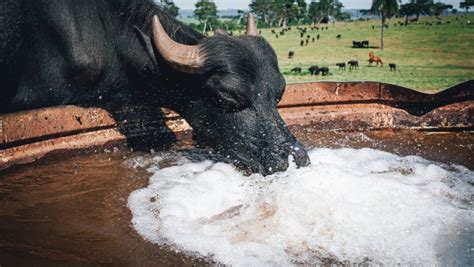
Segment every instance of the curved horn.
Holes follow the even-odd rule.
[[[152,30],[154,43],[156,47],[165,60],[173,67],[178,70],[188,73],[195,73],[199,71],[204,64],[205,60],[201,52],[200,46],[196,45],[186,45],[178,43],[171,39],[164,29],[159,20],[157,16],[155,15],[152,20]]]
[[[258,33],[257,28],[255,22],[254,15],[251,13],[248,14],[247,23],[247,28],[246,35],[253,36],[258,36]]]

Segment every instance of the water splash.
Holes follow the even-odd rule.
[[[309,167],[298,169],[291,165],[288,171],[265,177],[258,175],[244,176],[228,164],[207,161],[195,162],[180,160],[178,165],[162,169],[155,168],[148,187],[133,192],[129,198],[128,205],[133,214],[132,225],[144,238],[154,243],[170,245],[188,253],[211,258],[217,262],[239,266],[338,263],[355,263],[429,265],[471,265],[474,242],[473,219],[474,173],[462,166],[437,164],[415,156],[401,157],[385,152],[369,149],[345,149],[316,149],[309,152],[312,163]]]

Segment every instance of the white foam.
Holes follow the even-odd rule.
[[[135,191],[130,195],[128,205],[133,215],[133,226],[145,239],[158,244],[168,244],[188,253],[196,253],[221,263],[239,266],[282,265],[295,264],[317,264],[326,260],[356,263],[369,262],[376,264],[429,265],[463,265],[472,263],[473,243],[473,194],[474,172],[462,167],[441,165],[413,156],[405,157],[370,149],[346,149],[317,149],[310,151],[311,166],[298,170],[293,164],[288,171],[265,177],[258,175],[244,176],[229,165],[207,161],[196,163],[182,161],[180,165],[159,170],[155,170],[148,187]]]

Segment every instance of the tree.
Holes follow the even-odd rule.
[[[275,6],[275,2],[270,0],[254,0],[250,3],[249,7],[251,12],[255,14],[258,18],[262,19],[266,25],[271,26],[273,26],[275,19],[276,13]]]
[[[308,15],[313,22],[314,24],[318,24],[322,21],[326,19],[330,16],[339,16],[341,13],[341,9],[343,8],[343,4],[338,0],[321,0],[317,2],[313,0],[310,4],[309,7],[308,11]]]
[[[474,0],[465,0],[464,2],[460,2],[460,6],[459,7],[463,9],[465,9],[466,14],[472,5],[473,7],[474,5]]]
[[[434,3],[431,8],[431,14],[435,16],[436,18],[440,19],[439,16],[441,16],[443,12],[449,9],[451,9],[454,7],[451,5],[449,5],[439,2],[435,3]]]
[[[302,18],[306,12],[306,2],[303,0],[274,0],[274,5],[273,10],[274,8],[278,21],[278,26],[285,28],[287,27],[290,20]]]
[[[207,25],[212,30],[213,26],[211,26],[217,24],[217,8],[214,2],[210,0],[200,0],[195,4],[196,10],[195,8],[194,13],[196,17],[200,22],[204,24],[203,31],[203,33],[205,33],[207,29]]]
[[[399,8],[397,0],[373,0],[371,9],[373,13],[378,14],[380,14],[381,18],[381,48],[383,51],[384,47],[384,30],[386,23],[386,19],[390,19],[391,17],[397,13]]]
[[[424,15],[431,15],[432,13],[431,14],[433,4],[433,0],[411,0],[412,5],[413,3],[414,10],[414,14],[416,14],[416,21],[418,21],[419,20],[419,16],[423,14]]]
[[[400,7],[400,15],[405,16],[405,24],[408,24],[409,17],[416,14],[416,8],[414,3],[405,3],[407,4],[402,4]]]
[[[174,17],[178,16],[179,12],[179,8],[176,6],[172,0],[160,0],[159,6],[164,10]]]

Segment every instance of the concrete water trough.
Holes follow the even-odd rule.
[[[278,108],[294,135],[309,149],[313,164],[300,170],[292,166],[285,172],[263,177],[258,175],[244,176],[226,164],[209,162],[209,151],[193,148],[190,126],[177,114],[168,110],[164,112],[166,128],[149,117],[136,116],[126,120],[116,121],[106,110],[73,106],[57,107],[0,115],[0,266],[98,265],[127,266],[184,266],[233,264],[218,251],[223,245],[196,231],[191,235],[200,241],[179,243],[172,235],[155,228],[148,231],[141,230],[163,225],[162,210],[184,215],[169,223],[173,226],[197,210],[203,210],[189,227],[164,227],[173,231],[181,229],[213,229],[209,232],[228,237],[231,251],[238,251],[241,245],[258,241],[261,246],[282,246],[281,250],[294,265],[336,265],[344,266],[384,262],[388,265],[429,265],[466,266],[471,259],[469,255],[472,242],[472,184],[474,164],[474,81],[469,81],[436,94],[425,94],[397,86],[373,82],[334,82],[290,84]],[[170,148],[160,152],[132,150],[125,145],[130,142],[130,127],[134,138],[150,132],[159,139],[171,130],[177,135],[178,141]],[[237,260],[269,260],[275,260],[274,265],[289,265],[273,256],[265,257],[251,249],[250,255]],[[229,207],[224,204],[239,191],[244,193]],[[161,195],[173,188],[171,204]],[[141,107],[124,107],[125,113],[134,113]],[[194,244],[205,245],[205,250],[197,253]],[[153,214],[141,221],[136,218],[145,214]],[[290,238],[275,242],[273,236]],[[219,230],[216,225],[230,225]],[[173,173],[167,181],[166,171]]]
[[[320,82],[289,84],[278,108],[283,118],[289,127],[298,126],[310,126],[317,131],[328,131],[335,130],[352,131],[394,129],[409,129],[421,131],[470,131],[474,129],[474,81],[470,80],[435,94],[427,94],[399,86],[376,82]],[[8,114],[0,115],[0,170],[13,165],[31,162],[49,155],[74,152],[126,143],[126,136],[119,131],[123,126],[132,122],[116,122],[106,110],[95,108],[83,108],[75,106],[60,106]],[[164,110],[166,126],[178,135],[192,130],[188,124],[177,114],[169,110]],[[140,131],[147,132],[147,127],[142,124]],[[163,127],[158,132],[169,131]]]

